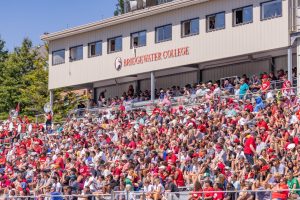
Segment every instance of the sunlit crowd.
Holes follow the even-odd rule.
[[[150,90],[137,94],[132,87],[119,98],[106,98],[104,92],[95,103],[101,106],[110,105],[108,109],[101,108],[94,114],[84,110],[78,115],[71,116],[62,124],[53,123],[51,113],[46,116],[47,125],[31,122],[25,115],[3,121],[0,127],[0,140],[2,145],[0,151],[0,194],[2,198],[21,199],[21,196],[34,196],[38,199],[91,199],[92,195],[102,199],[101,195],[116,193],[114,199],[136,199],[134,193],[140,193],[139,199],[153,200],[166,199],[169,191],[179,199],[182,191],[187,192],[189,200],[236,200],[298,199],[300,194],[300,100],[283,70],[278,75],[264,74],[250,78],[246,76],[232,80],[226,79],[222,82],[211,82],[156,90],[158,102],[151,110],[143,108],[133,109],[126,107],[126,101],[149,100]],[[273,91],[272,81],[280,80],[281,84],[279,90]],[[179,97],[174,105],[174,97]]]

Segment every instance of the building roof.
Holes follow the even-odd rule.
[[[56,32],[52,33],[44,34],[40,37],[44,41],[49,41],[58,39],[74,35],[91,31],[111,26],[138,19],[158,14],[188,6],[193,6],[191,5],[207,2],[211,0],[174,0],[174,1],[167,3],[139,10],[116,16],[103,20],[71,28]]]

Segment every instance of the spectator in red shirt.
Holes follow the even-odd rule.
[[[256,135],[256,132],[252,131],[250,135],[249,133],[246,137],[244,144],[244,153],[248,162],[252,165],[254,164],[254,160],[253,157],[256,153],[255,148],[256,150],[256,145],[254,136]]]
[[[262,77],[262,81],[261,92],[264,94],[266,94],[270,88],[271,85],[270,82],[268,75],[264,74]]]
[[[204,197],[205,200],[213,200],[214,194],[214,187],[213,189],[211,181],[207,180],[208,181],[205,181],[203,189]]]
[[[222,184],[218,183],[215,183],[213,186],[214,191],[213,196],[213,200],[223,200],[224,198],[224,193],[223,189]]]

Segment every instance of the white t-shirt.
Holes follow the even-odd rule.
[[[95,184],[95,180],[93,176],[89,177],[89,178],[85,180],[84,185],[84,187],[89,187],[91,191],[96,191]]]
[[[154,186],[151,184],[147,185],[149,186],[144,186],[144,192],[147,193],[155,191],[154,190]]]
[[[159,190],[160,187],[160,192],[160,193],[164,193],[165,190],[163,185],[160,183],[158,185],[154,185],[153,187],[154,191],[155,191]]]
[[[60,192],[61,194],[62,190],[62,186],[58,181],[57,183],[53,183],[52,187],[55,188],[55,192]]]

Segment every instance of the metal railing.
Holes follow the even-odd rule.
[[[187,200],[191,198],[192,199],[203,200],[207,197],[222,193],[222,196],[231,196],[230,200],[249,199],[256,199],[260,200],[269,199],[291,199],[300,200],[300,196],[296,193],[300,193],[300,189],[272,189],[268,190],[264,189],[257,189],[255,190],[232,190],[220,191],[222,190],[214,191],[203,191],[181,192],[165,192],[164,196],[162,197],[166,200]],[[286,195],[286,198],[282,197]]]
[[[162,200],[186,200],[190,199],[195,200],[203,200],[208,197],[212,197],[215,195],[221,194],[220,196],[224,197],[229,196],[230,200],[249,199],[251,198],[259,200],[270,199],[277,199],[275,198],[283,199],[300,200],[299,192],[300,194],[300,189],[274,189],[266,189],[244,190],[236,190],[232,189],[230,190],[202,191],[184,191],[174,192],[166,191],[159,193],[152,192],[134,191],[124,190],[126,191],[114,191],[110,194],[101,194],[96,193],[90,194],[78,194],[68,195],[53,193],[55,194],[40,194],[24,196],[21,196],[5,194],[0,197],[2,199],[48,199],[46,200],[55,199],[63,199],[67,200],[76,199],[81,199],[104,200],[146,200],[153,199],[153,196],[157,196]]]
[[[224,99],[228,99],[230,98],[243,101],[247,99],[251,99],[254,104],[255,97],[261,96],[264,102],[272,97],[274,99],[278,98],[279,92],[281,96],[289,96],[297,94],[297,87],[293,87],[284,92],[282,89],[272,89],[265,92],[260,91],[256,92],[251,92],[249,89],[246,94],[242,95],[239,94],[237,95],[226,94],[224,90],[219,94],[212,96],[212,100],[216,100],[221,101]],[[95,117],[101,113],[110,111],[114,111],[118,109],[120,105],[115,105],[117,106],[113,106],[90,108],[76,109],[69,113],[69,118],[82,118],[88,115]],[[172,97],[170,100],[173,107],[181,105],[190,106],[194,106],[202,104],[208,100],[203,96],[197,96],[196,93],[188,96],[184,96]],[[162,106],[162,100],[155,100],[154,102],[150,101],[145,101],[132,103],[128,103],[125,107],[125,111],[141,110],[140,109],[146,110],[148,113],[152,111],[155,106],[158,105]]]

